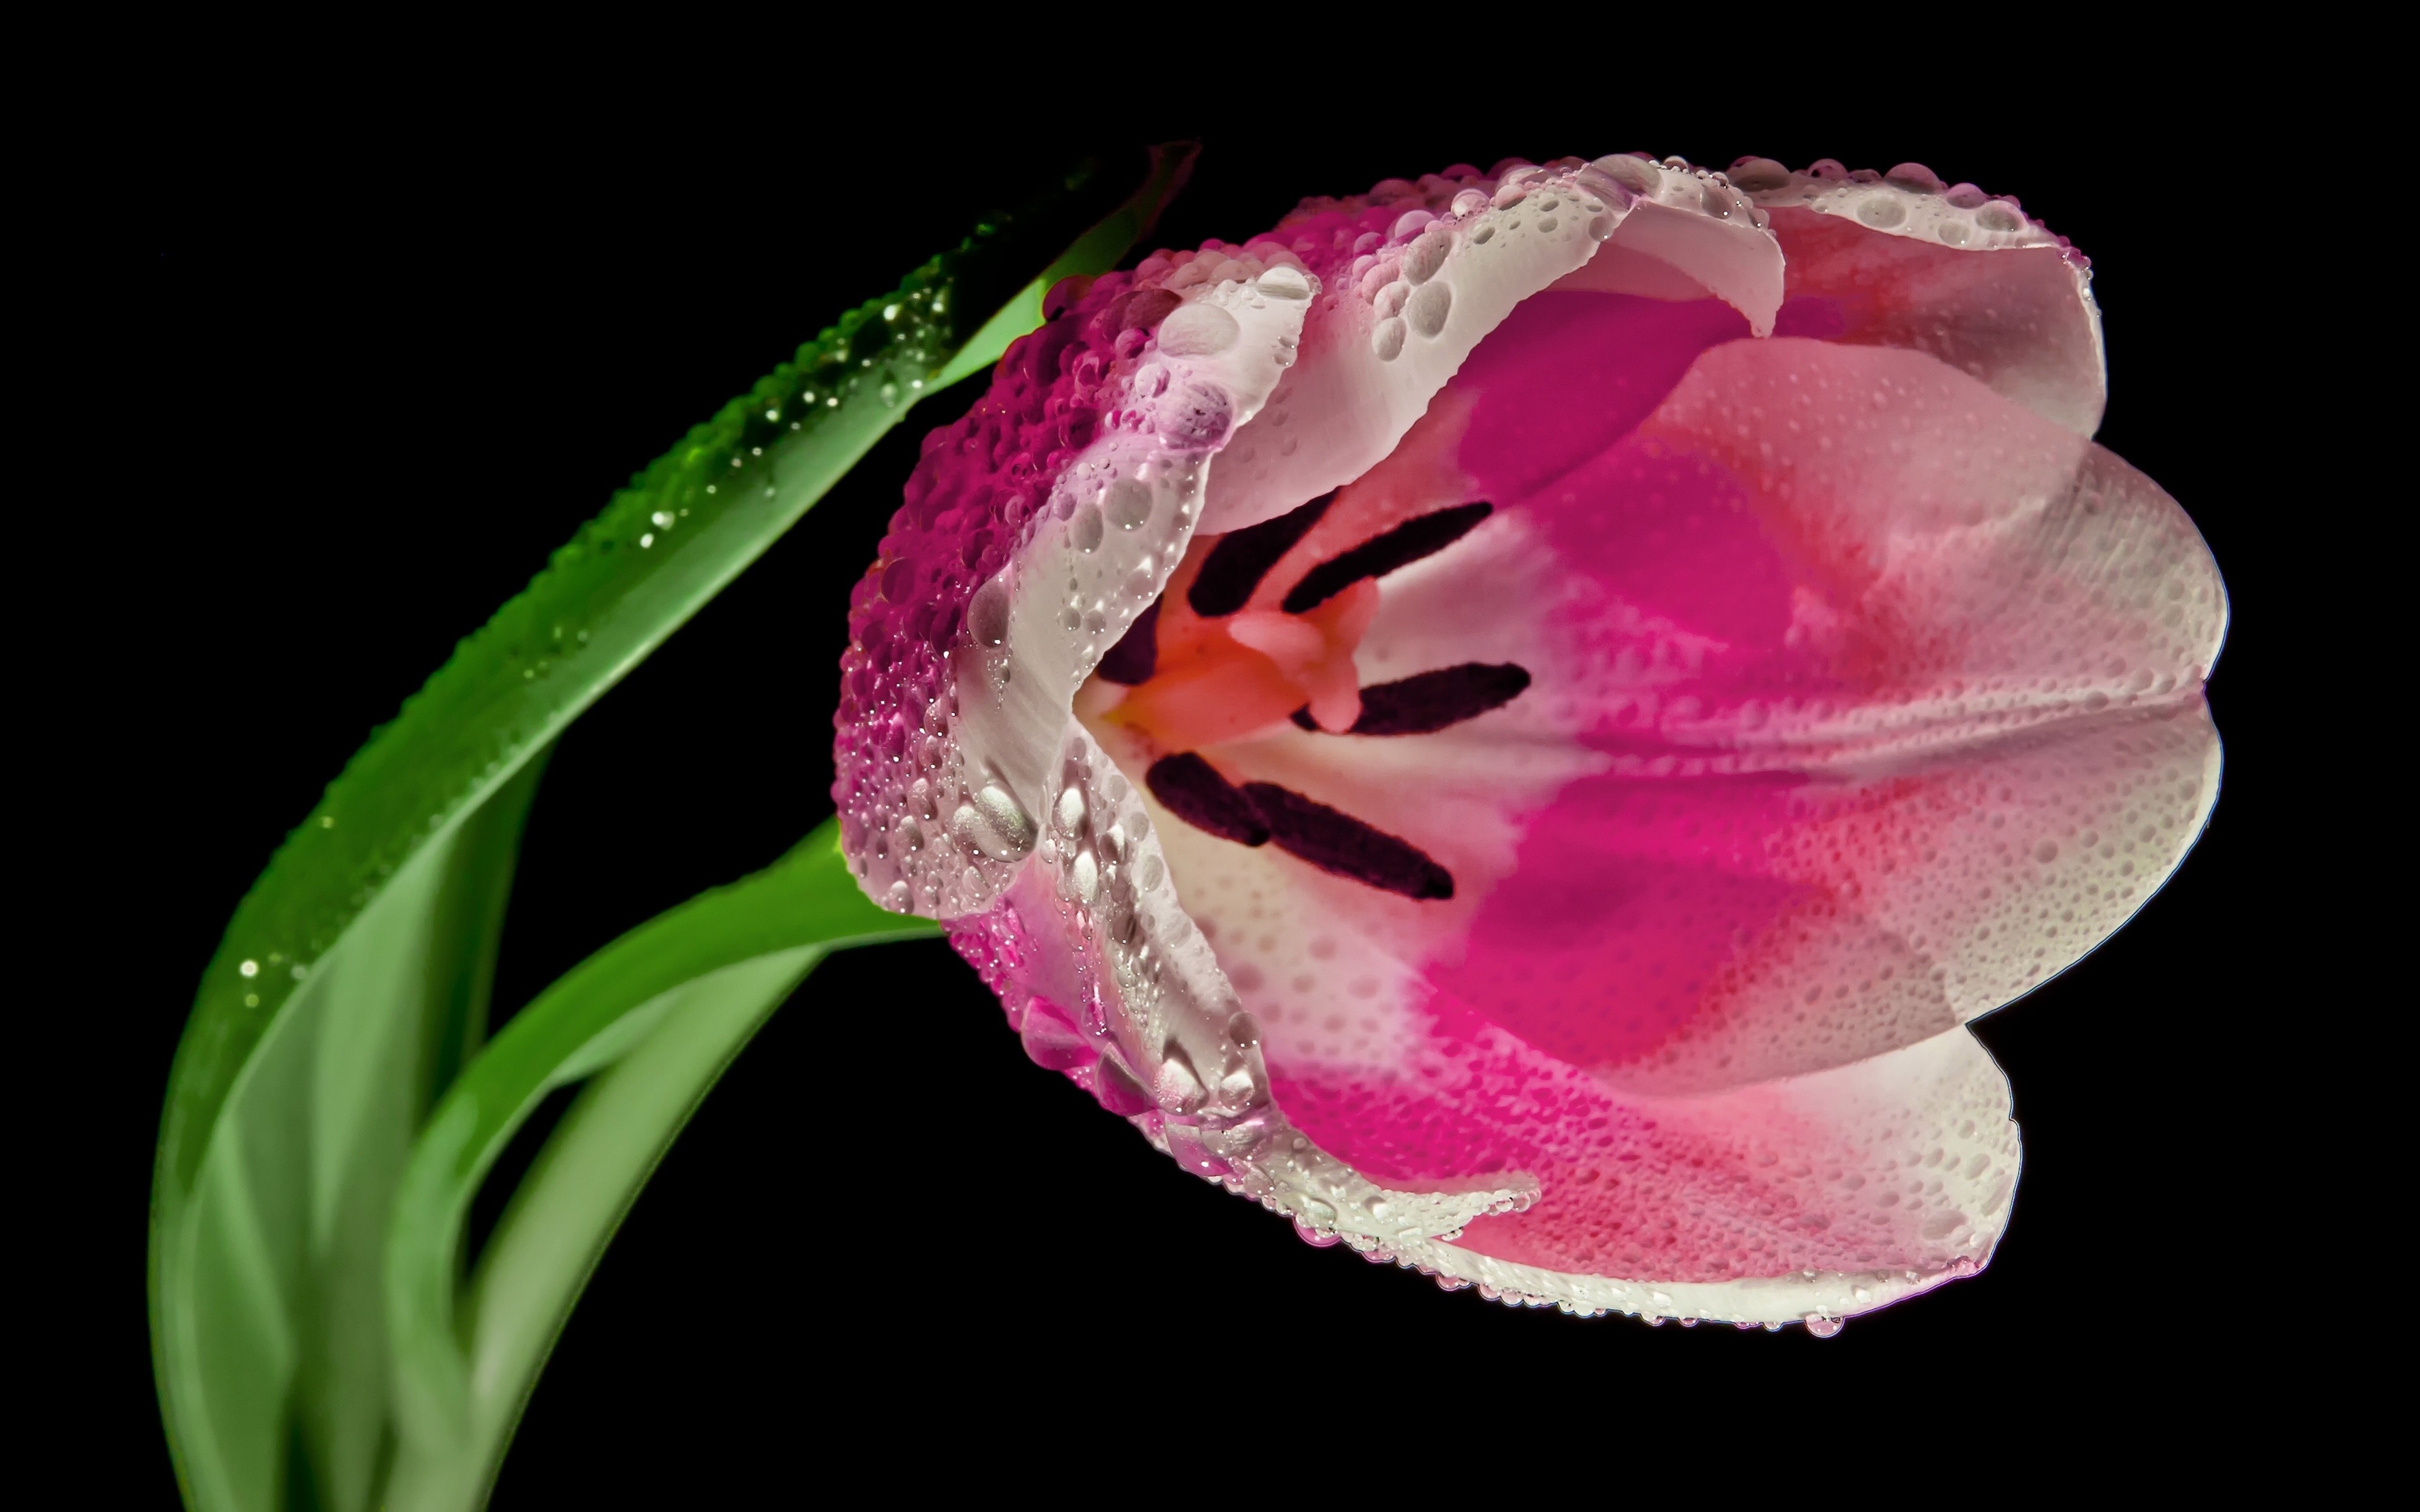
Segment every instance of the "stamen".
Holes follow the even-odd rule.
[[[1159,803],[1179,818],[1205,832],[1249,846],[1259,846],[1270,840],[1271,830],[1253,800],[1232,784],[1199,754],[1187,752],[1159,759],[1146,772],[1146,784]]]
[[[1345,733],[1374,736],[1417,734],[1435,732],[1507,704],[1531,685],[1531,674],[1516,664],[1465,663],[1360,689],[1361,712]],[[1292,714],[1293,722],[1307,731],[1319,729],[1307,705]]]
[[[1281,849],[1326,872],[1417,900],[1445,900],[1453,897],[1453,881],[1447,870],[1416,847],[1343,812],[1317,803],[1281,786],[1264,782],[1246,783],[1241,793],[1265,821],[1267,833]]]
[[[1159,600],[1155,600],[1132,624],[1117,644],[1104,656],[1094,673],[1104,681],[1132,687],[1150,681],[1157,667],[1156,626],[1160,609]]]
[[[1419,516],[1358,545],[1311,569],[1286,596],[1281,607],[1286,613],[1302,613],[1357,581],[1379,577],[1445,548],[1478,525],[1492,512],[1493,504],[1481,501],[1459,505]]]
[[[1266,574],[1321,518],[1338,495],[1333,489],[1286,514],[1218,537],[1187,594],[1187,603],[1196,614],[1208,618],[1229,615],[1243,608]]]

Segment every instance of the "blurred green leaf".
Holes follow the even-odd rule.
[[[484,1034],[487,993],[520,825],[544,752],[573,719],[759,555],[925,393],[996,359],[1026,316],[974,325],[995,308],[1037,312],[1048,281],[1109,268],[1183,179],[1190,151],[1158,154],[1143,188],[1031,283],[1006,270],[1034,267],[1084,221],[1085,180],[1015,217],[1001,217],[843,319],[644,472],[452,657],[355,756],[240,905],[201,984],[170,1078],[152,1199],[150,1292],[155,1372],[186,1500],[211,1512],[309,1505],[352,1512],[378,1503],[396,1449],[379,1256],[411,1137]]]
[[[839,850],[837,824],[830,820],[781,862],[744,882],[706,894],[625,935],[562,979],[518,1015],[449,1091],[430,1119],[402,1182],[389,1242],[385,1283],[402,1436],[386,1504],[402,1512],[453,1512],[480,1504],[542,1363],[606,1243],[658,1160],[731,1058],[829,949],[939,933],[936,924],[882,912],[864,898]],[[515,1196],[483,1256],[459,1320],[455,1299],[467,1211],[491,1164],[549,1091],[595,1075]]]

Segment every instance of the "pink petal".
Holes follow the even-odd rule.
[[[1773,234],[1786,254],[1788,303],[1779,321],[1779,332],[1921,351],[1942,361],[2081,436],[2096,430],[2106,399],[2100,317],[2089,294],[2088,264],[2062,239],[2025,217],[2012,200],[1988,198],[1968,185],[1945,191],[1929,173],[1859,181],[1836,170],[1789,175],[1769,164],[1753,197],[1770,215]]]
[[[1279,1105],[1315,1144],[1389,1190],[1528,1174],[1543,1194],[1522,1216],[1481,1221],[1456,1245],[1392,1246],[1455,1273],[1476,1273],[1470,1251],[1563,1275],[1545,1294],[1583,1300],[1622,1282],[1711,1282],[1738,1254],[1680,1238],[1657,1253],[1668,1271],[1623,1269],[1583,1242],[1664,1210],[1724,1212],[1738,1174],[1710,1155],[1670,1155],[1669,1180],[1637,1210],[1602,1210],[1575,1140],[1590,1119],[1659,1119],[1675,1097],[1709,1110],[1703,1131],[1763,1128],[1758,1159],[1791,1147],[1743,1111],[1775,1088],[1856,1084],[1880,1098],[1916,1046],[1965,1043],[1958,1023],[2024,992],[2099,943],[2164,880],[2197,833],[2216,790],[2217,745],[2198,691],[2225,625],[2224,589],[2182,511],[2118,460],[1921,354],[1792,340],[1739,341],[1736,316],[1620,295],[1542,294],[1504,324],[1386,467],[1343,494],[1263,590],[1398,517],[1483,495],[1501,507],[1478,532],[1396,579],[1364,648],[1366,679],[1468,656],[1519,660],[1539,675],[1531,698],[1442,734],[1354,749],[1290,729],[1221,748],[1222,763],[1344,808],[1433,854],[1458,880],[1449,903],[1381,898],[1275,853],[1233,847],[1154,812],[1170,857],[1244,1003],[1260,1018]],[[1972,1190],[1958,1199],[1976,1226],[1844,1250],[1812,1229],[1767,1227],[1753,1253],[1783,1272],[1902,1268],[1932,1279],[1983,1257],[1998,1228]],[[1502,1043],[1508,1078],[1445,1096],[1483,1044]],[[1591,353],[1637,352],[1640,368],[1589,381]],[[1559,414],[1554,375],[1575,375],[1576,416]],[[1556,449],[1576,434],[1600,455],[1577,460]],[[1652,374],[1687,369],[1666,393]]]
[[[1535,423],[1539,395],[1484,389],[1458,455],[1479,486],[1538,516],[1562,563],[1596,588],[1560,668],[1531,652],[1544,694],[1561,687],[1592,716],[1581,740],[1608,760],[1531,818],[1519,859],[1471,925],[1466,957],[1435,972],[1438,985],[1546,1051],[1638,1090],[1693,1091],[1819,1070],[1912,1042],[2015,996],[2079,957],[2131,916],[2190,848],[2216,792],[2217,745],[2198,692],[2224,629],[2225,592],[2189,520],[2157,487],[2113,457],[1921,355],[1781,339],[1712,347],[1638,432],[1524,497],[1527,449],[1495,442]],[[1506,343],[1549,348],[1577,323],[1507,324]],[[1528,365],[1484,353],[1472,374],[1553,367],[1543,348]]]
[[[1717,200],[1699,178],[1623,157],[1599,165],[1512,169],[1501,181],[1436,179],[1431,199],[1452,195],[1434,217],[1406,195],[1307,201],[1277,232],[1322,280],[1325,291],[1305,325],[1301,355],[1262,417],[1244,428],[1214,473],[1202,530],[1219,533],[1267,519],[1365,473],[1388,455],[1477,345],[1524,300],[1584,267],[1606,239],[1659,264],[1693,287],[1714,287],[1768,330],[1781,293],[1779,252],[1743,202],[1724,193]]]
[[[1440,1003],[1435,1035],[1410,1075],[1376,1077],[1275,1072],[1279,1100],[1344,1160],[1391,1184],[1416,1187],[1420,1171],[1467,1162],[1533,1174],[1545,1196],[1523,1211],[1477,1218],[1454,1239],[1392,1242],[1398,1258],[1497,1288],[1590,1308],[1770,1322],[1859,1313],[1982,1266],[2005,1227],[2020,1159],[2006,1078],[1962,1028],[1826,1072],[1698,1098],[1623,1097],[1476,1017]]]
[[[877,565],[853,598],[835,787],[849,852],[875,897],[947,918],[1038,1061],[1069,1074],[1188,1168],[1371,1254],[1566,1306],[1772,1322],[1836,1319],[1977,1268],[2004,1227],[2018,1157],[2005,1083],[1960,1025],[2060,970],[2139,907],[2190,845],[2215,793],[2218,748],[2198,692],[2225,627],[2225,592],[2189,520],[2149,482],[2080,438],[2099,410],[2099,345],[2079,261],[2006,206],[1905,164],[1887,181],[1749,162],[1722,177],[1621,156],[1385,184],[1360,199],[1308,202],[1272,236],[1100,279],[1009,356],[977,410],[932,440]],[[1241,603],[1194,615],[1182,592],[1212,532],[1272,517],[1339,489]],[[1190,692],[1149,672],[1076,687],[1154,602],[1182,675],[1250,692],[1237,718],[1176,719]],[[1443,680],[1471,690],[1445,726],[1356,722]],[[1190,772],[1171,813],[1142,779],[1180,755]],[[1374,578],[1357,551],[1428,532]]]

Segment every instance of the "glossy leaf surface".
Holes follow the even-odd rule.
[[[504,1444],[573,1301],[644,1180],[726,1064],[829,949],[935,934],[938,925],[882,912],[865,899],[837,848],[837,825],[829,821],[781,862],[750,879],[702,896],[627,934],[567,974],[520,1013],[450,1089],[431,1118],[402,1182],[384,1270],[402,1439],[387,1504],[433,1512],[476,1506],[491,1483]],[[456,1294],[466,1213],[489,1167],[549,1091],[593,1076],[489,1239],[458,1319]]]
[[[1108,267],[1181,181],[1188,154],[1161,156],[1144,187],[1031,283],[1022,277],[1082,221],[1083,186],[990,225],[846,316],[646,470],[453,656],[355,756],[241,903],[206,973],[172,1072],[154,1183],[150,1278],[155,1371],[186,1497],[202,1508],[374,1505],[395,1451],[378,1257],[408,1149],[426,1112],[480,1044],[504,902],[539,757],[571,721],[750,563],[923,396],[957,373],[979,370],[1016,336],[1022,315],[976,325],[996,307],[1020,313],[1060,277]]]

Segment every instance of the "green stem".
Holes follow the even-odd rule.
[[[483,1502],[529,1393],[585,1281],[646,1178],[724,1068],[827,951],[844,947],[936,935],[935,924],[883,913],[865,901],[839,853],[837,825],[829,821],[781,862],[752,878],[702,896],[623,936],[566,976],[516,1017],[451,1088],[422,1134],[401,1182],[386,1254],[387,1320],[394,1348],[399,1445],[385,1504],[403,1512],[467,1512]],[[492,1237],[460,1311],[461,1244],[470,1204],[497,1157],[550,1091],[595,1077],[550,1142]]]

